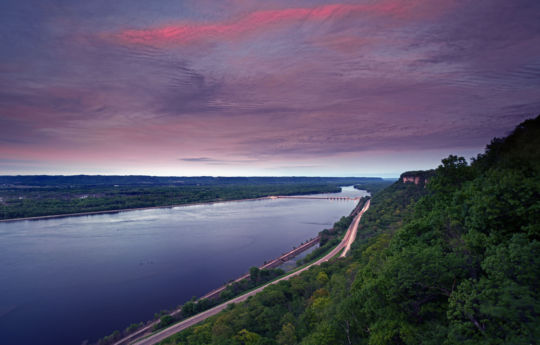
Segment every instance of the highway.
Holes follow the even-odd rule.
[[[308,199],[329,200],[344,200],[348,201],[353,200],[359,200],[362,198],[358,197],[327,197],[307,196],[271,196],[268,198],[273,199]]]
[[[367,200],[367,201],[362,209],[352,222],[348,232],[349,236],[346,243],[345,248],[340,256],[341,257],[345,257],[348,253],[350,250],[352,243],[355,241],[359,223],[362,215],[369,208],[371,200]]]
[[[346,233],[342,241],[330,252],[323,257],[313,263],[277,280],[270,282],[243,295],[237,297],[196,315],[168,327],[145,338],[133,341],[131,344],[144,345],[150,345],[155,344],[183,330],[203,321],[208,318],[217,314],[228,306],[229,304],[243,302],[248,298],[260,292],[270,285],[275,284],[283,280],[287,280],[302,273],[314,265],[318,265],[329,260],[338,254],[343,249],[342,258],[349,252],[351,245],[355,240],[359,222],[362,216],[368,209],[370,205],[370,200],[368,200],[362,209],[353,220]]]

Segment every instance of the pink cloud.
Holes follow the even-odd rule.
[[[117,33],[103,35],[104,37],[125,45],[138,44],[162,46],[167,45],[182,45],[199,41],[226,40],[238,39],[261,30],[268,30],[273,27],[278,28],[300,21],[322,21],[334,18],[342,18],[348,15],[374,15],[392,17],[397,19],[402,18],[412,18],[427,14],[433,14],[442,8],[441,5],[430,4],[425,0],[415,0],[407,2],[392,0],[377,3],[363,4],[332,4],[309,8],[293,8],[255,11],[234,20],[213,23],[185,22],[146,29],[125,30]],[[418,6],[423,6],[422,11],[418,10]]]

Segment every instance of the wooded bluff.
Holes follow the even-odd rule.
[[[364,215],[352,255],[311,269],[298,277],[269,287],[264,292],[162,342],[169,344],[283,344],[497,344],[535,344],[540,337],[540,117],[522,123],[505,139],[496,138],[469,165],[463,157],[448,156],[430,176],[426,184],[404,183],[402,179],[373,196],[371,209]]]

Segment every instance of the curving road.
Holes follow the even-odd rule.
[[[340,256],[341,258],[346,256],[350,250],[352,243],[355,241],[359,223],[362,216],[365,211],[369,208],[371,199],[368,199],[364,206],[357,216],[356,216],[348,230],[347,234],[349,235],[345,245],[345,248]]]
[[[355,240],[359,222],[364,212],[368,210],[370,204],[370,200],[368,200],[361,211],[357,215],[349,227],[342,241],[333,250],[323,257],[311,264],[303,268],[277,280],[273,281],[242,295],[182,321],[162,330],[143,339],[137,340],[131,344],[144,345],[152,345],[157,343],[212,316],[217,314],[224,309],[230,304],[244,301],[248,298],[260,292],[270,285],[275,284],[283,280],[287,280],[302,273],[314,265],[318,265],[331,259],[342,250],[344,250],[340,257],[344,257],[350,249],[351,245]]]

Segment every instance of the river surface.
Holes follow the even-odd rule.
[[[193,296],[200,296],[247,272],[251,266],[257,266],[284,253],[308,239],[315,237],[319,231],[329,227],[342,216],[350,214],[357,201],[306,200],[296,199],[265,199],[157,209],[141,210],[97,215],[0,223],[0,344],[80,344],[86,340],[93,342],[117,329],[123,329],[132,323],[151,319],[160,309],[171,309],[187,301]],[[365,192],[345,186],[341,193],[329,194],[333,196],[364,196]]]

